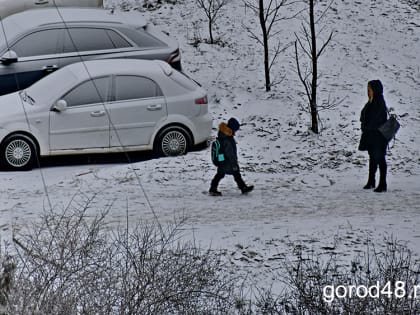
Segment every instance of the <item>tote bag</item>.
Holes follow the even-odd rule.
[[[379,127],[379,131],[384,137],[388,142],[393,138],[394,138],[400,127],[400,124],[397,119],[395,114],[392,114],[388,119],[383,125]]]

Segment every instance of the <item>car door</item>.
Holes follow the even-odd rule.
[[[50,150],[53,151],[71,149],[86,149],[107,150],[109,147],[109,131],[110,125],[106,107],[106,101],[108,97],[111,83],[110,77],[106,76],[88,80],[78,85],[63,96],[61,99],[67,102],[67,108],[63,111],[58,112],[54,111],[50,111]]]
[[[110,143],[111,147],[125,146],[139,146],[149,144],[153,132],[158,121],[167,116],[166,102],[161,90],[156,82],[146,77],[129,75],[118,75],[113,77],[114,80],[112,101],[108,105],[111,127],[110,136]]]
[[[18,59],[11,62],[2,62],[0,66],[0,95],[9,93],[26,88],[43,77],[58,69],[58,58],[59,54],[62,50],[60,36],[62,30],[58,29],[47,29],[34,31],[23,36],[18,39],[13,40],[10,46],[10,50],[16,53]]]

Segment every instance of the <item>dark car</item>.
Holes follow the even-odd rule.
[[[0,0],[0,17],[3,18],[7,16],[33,8],[52,7],[60,6],[83,7],[103,7],[103,0]]]
[[[139,13],[131,12],[111,12],[103,9],[91,8],[46,8],[29,10],[6,17],[0,25],[0,95],[9,93],[26,88],[46,75],[68,64],[87,60],[117,58],[144,59],[156,59],[166,61],[176,69],[181,70],[181,60],[178,42],[149,23]]]

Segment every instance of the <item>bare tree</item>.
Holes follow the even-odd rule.
[[[296,39],[294,44],[295,48],[295,56],[299,78],[303,85],[308,99],[311,118],[311,130],[318,135],[319,131],[319,125],[318,121],[319,107],[317,103],[317,91],[319,74],[318,69],[318,61],[321,55],[325,50],[327,46],[333,38],[334,31],[331,31],[319,50],[317,46],[317,39],[320,34],[316,32],[316,26],[331,6],[334,0],[332,0],[323,13],[316,20],[315,17],[314,8],[316,0],[307,0],[309,7],[309,23],[302,23],[302,33],[300,36],[295,33]],[[299,48],[304,54],[308,61],[308,65],[305,71],[302,70],[303,65],[301,62],[299,55]],[[327,107],[332,105],[328,104]]]
[[[245,26],[251,37],[264,47],[264,62],[265,84],[266,92],[270,91],[273,84],[270,77],[271,68],[280,54],[291,45],[285,45],[283,48],[279,40],[273,50],[272,56],[270,61],[270,43],[271,39],[279,34],[281,30],[274,30],[275,25],[280,21],[295,18],[299,12],[287,17],[280,14],[283,7],[295,4],[297,1],[283,0],[259,0],[257,2],[250,0],[244,0],[245,6],[246,8],[250,8],[253,13],[258,17],[262,35],[258,34],[249,27]]]
[[[208,19],[208,23],[209,35],[210,36],[209,43],[214,45],[213,28],[215,23],[218,17],[221,10],[229,1],[230,0],[196,0],[197,3],[200,8],[203,9]]]

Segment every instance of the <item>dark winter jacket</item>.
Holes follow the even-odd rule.
[[[218,168],[218,173],[228,174],[232,174],[239,171],[239,168],[237,154],[237,148],[236,143],[234,137],[234,133],[232,129],[230,129],[226,123],[222,122],[219,126],[218,137],[221,147],[221,151],[224,155],[225,160],[221,164]]]
[[[360,117],[362,133],[359,146],[359,150],[366,151],[381,150],[381,151],[386,149],[387,141],[377,129],[387,121],[387,110],[384,98],[383,97],[383,92],[382,85],[379,80],[369,81],[369,83],[374,93],[373,99],[367,102],[363,108]]]

